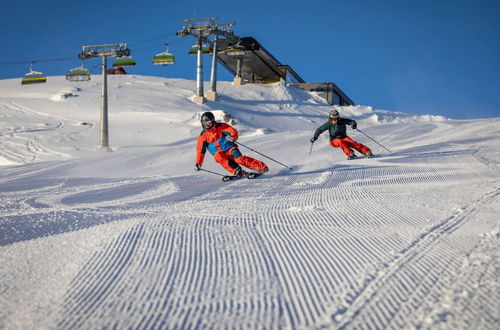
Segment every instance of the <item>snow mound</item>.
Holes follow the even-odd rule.
[[[268,134],[272,132],[272,130],[267,128],[259,128],[254,131],[246,134],[245,133],[245,137],[249,137],[260,136]]]
[[[72,93],[74,92],[60,92],[54,95],[50,98],[53,101],[63,101],[67,99],[69,97],[76,97],[79,95]]]
[[[341,116],[348,117],[353,119],[362,120],[366,123],[369,123],[373,125],[388,124],[401,124],[420,123],[443,122],[449,120],[449,118],[437,115],[416,115],[399,112],[395,112],[384,110],[378,110],[374,109],[370,106],[359,106],[350,106],[338,107]]]

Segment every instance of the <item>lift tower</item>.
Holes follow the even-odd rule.
[[[126,57],[130,56],[130,49],[127,48],[127,43],[113,43],[115,44],[92,45],[82,46],[82,51],[79,55],[79,59],[83,60],[100,57],[102,58],[102,82],[101,105],[100,128],[100,144],[97,150],[107,152],[112,151],[109,147],[108,120],[108,105],[107,82],[107,58],[108,56],[120,58],[121,57]]]
[[[236,44],[240,39],[234,35],[231,28],[234,23],[229,23],[217,24],[218,17],[212,17],[214,18],[200,19],[186,19],[182,21],[186,24],[177,35],[182,37],[191,36],[197,38],[197,87],[196,94],[193,100],[195,103],[202,104],[206,101],[204,94],[203,85],[202,42],[210,42],[209,37],[213,36],[214,40],[212,44],[212,52],[213,56],[212,63],[212,69],[210,90],[207,94],[208,99],[213,101],[217,100],[216,83],[217,53],[217,43],[219,36],[223,36]]]
[[[222,24],[216,24],[211,32],[214,37],[214,40],[212,45],[213,51],[212,66],[211,79],[210,90],[207,94],[207,98],[212,101],[216,101],[218,97],[216,90],[216,84],[217,80],[216,78],[218,49],[218,45],[219,35],[227,39],[226,44],[238,44],[240,40],[239,37],[235,36],[233,32],[232,27],[235,23],[224,23]]]

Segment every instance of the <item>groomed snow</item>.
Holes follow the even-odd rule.
[[[190,100],[196,87],[195,81],[130,75],[109,77],[109,113],[110,153],[95,151],[99,141],[100,77],[87,82],[69,83],[62,77],[49,77],[46,84],[21,86],[18,79],[0,80],[0,329],[154,329],[162,328],[337,329],[410,328],[439,329],[497,329],[500,321],[498,278],[500,265],[499,231],[500,197],[500,118],[460,121],[432,115],[421,116],[381,110],[366,106],[341,107],[341,115],[358,121],[358,128],[392,151],[388,152],[358,132],[349,129],[349,136],[371,147],[377,157],[348,161],[339,149],[329,147],[326,131],[314,145],[310,155],[310,138],[331,109],[320,96],[280,84],[232,86],[229,82],[218,82],[219,101],[197,106]],[[294,169],[290,170],[241,146],[242,153],[265,161],[271,171],[260,178],[223,183],[215,174],[194,171],[195,143],[200,130],[199,115],[213,110],[219,120],[228,119],[240,133],[240,142]],[[203,168],[225,173],[208,153]]]

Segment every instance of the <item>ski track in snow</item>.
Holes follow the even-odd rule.
[[[50,132],[55,136],[51,139],[56,139],[68,138],[75,141],[88,127],[70,128],[70,133],[61,134],[56,132],[66,127],[65,123],[62,119],[47,115],[19,105],[14,102],[0,104],[1,119],[0,126],[0,165],[11,164],[22,164],[28,162],[34,162],[38,160],[49,160],[70,158],[66,155],[44,147],[44,143],[38,141],[40,133],[46,132]],[[23,126],[19,126],[15,123],[22,119]]]
[[[456,314],[446,308],[446,300],[439,305],[428,303],[442,299],[459,299],[465,282],[472,280],[496,282],[498,259],[481,259],[481,247],[498,240],[498,230],[489,236],[467,235],[461,229],[492,204],[499,204],[500,188],[491,189],[491,184],[479,195],[472,189],[465,204],[461,202],[468,186],[497,179],[499,173],[472,154],[457,151],[445,153],[400,153],[379,158],[340,162],[331,169],[273,174],[261,178],[224,183],[213,181],[207,184],[210,193],[191,197],[180,194],[180,183],[165,177],[118,179],[32,181],[24,186],[16,186],[16,177],[3,180],[2,201],[2,245],[43,238],[109,223],[136,222],[118,232],[87,260],[72,280],[61,302],[55,327],[59,329],[92,328],[222,328],[236,326],[244,328],[325,328],[352,329],[430,327],[446,321],[493,329],[498,322],[498,293],[490,295],[477,291],[476,308],[462,304],[464,313]],[[418,204],[418,194],[445,196],[453,189],[464,189],[464,193],[451,195],[447,200],[458,205],[450,215],[449,208]],[[484,273],[463,273],[477,259]],[[14,294],[5,283],[0,291],[4,298]],[[3,315],[0,324],[8,328],[15,326]]]

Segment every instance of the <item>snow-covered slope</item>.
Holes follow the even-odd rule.
[[[225,328],[424,328],[495,329],[499,323],[498,293],[500,185],[500,119],[458,121],[436,116],[417,116],[358,106],[340,108],[342,116],[358,120],[358,128],[391,150],[391,154],[357,131],[348,130],[351,137],[371,147],[377,157],[347,161],[341,151],[330,147],[325,132],[310,150],[310,139],[316,127],[323,123],[331,107],[316,95],[279,84],[234,86],[219,81],[220,100],[200,106],[191,102],[195,81],[132,76],[109,76],[109,111],[110,153],[99,152],[100,80],[71,84],[62,77],[50,77],[45,85],[21,86],[17,80],[0,80],[0,265],[0,328]],[[241,152],[266,162],[271,172],[256,179],[223,183],[217,175],[193,170],[200,113],[211,110],[221,120],[225,115],[240,133],[240,142],[290,167],[293,171],[241,146]],[[207,155],[203,168],[221,173],[225,171]]]

